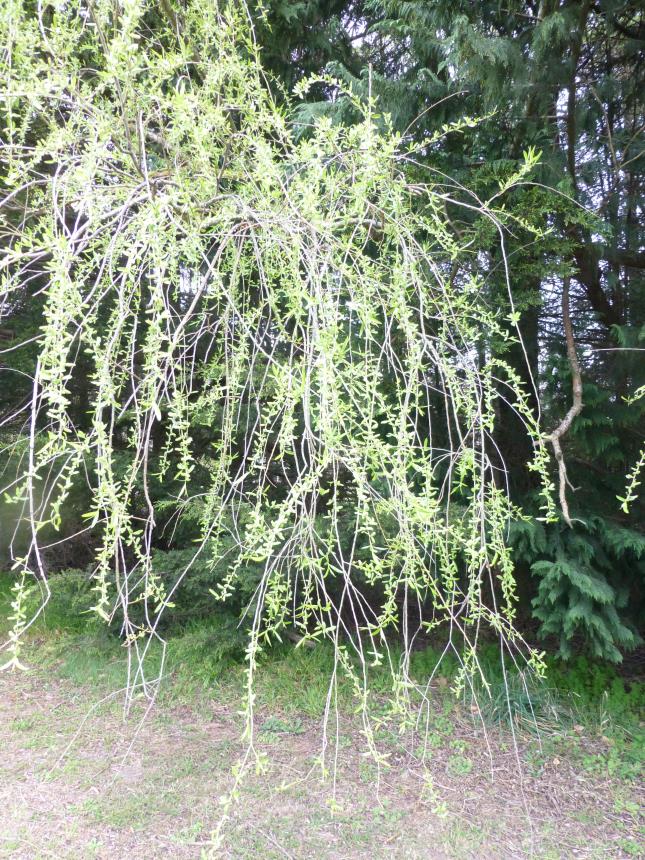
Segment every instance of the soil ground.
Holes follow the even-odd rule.
[[[359,725],[349,720],[339,735],[337,782],[320,781],[321,721],[267,711],[257,714],[257,751],[267,754],[267,770],[246,775],[223,831],[222,848],[217,856],[212,850],[212,834],[223,814],[220,799],[232,786],[231,769],[246,748],[240,741],[241,719],[234,704],[217,699],[159,702],[142,721],[142,704],[124,721],[122,702],[116,694],[101,703],[98,685],[82,685],[41,668],[26,673],[0,674],[0,858],[196,858],[214,856],[229,858],[345,858],[349,860],[387,858],[442,860],[446,858],[623,858],[645,856],[644,825],[636,782],[608,772],[602,747],[611,741],[574,727],[568,734],[537,739],[519,731],[515,743],[507,726],[484,729],[462,707],[446,707],[446,691],[437,690],[437,712],[431,719],[430,751],[425,769],[410,749],[411,738],[385,737],[389,765],[379,770],[365,754]]]

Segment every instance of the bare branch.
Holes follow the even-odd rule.
[[[563,285],[562,302],[562,313],[567,352],[572,378],[572,390],[573,402],[567,413],[560,423],[552,432],[549,437],[558,464],[559,476],[559,496],[562,513],[566,523],[571,527],[573,526],[569,511],[566,493],[567,484],[572,490],[576,490],[568,480],[566,465],[561,445],[561,439],[569,430],[573,421],[580,413],[583,407],[582,392],[582,382],[579,363],[576,352],[570,313],[570,277],[565,277]]]

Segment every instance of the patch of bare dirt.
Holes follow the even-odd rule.
[[[384,858],[439,860],[446,858],[618,858],[638,856],[643,844],[632,786],[585,772],[575,760],[541,753],[527,736],[514,745],[507,731],[483,729],[457,709],[439,735],[430,737],[430,753],[424,768],[416,754],[420,738],[383,736],[380,747],[388,752],[388,764],[380,769],[364,754],[364,742],[357,725],[343,726],[337,750],[332,739],[326,752],[328,768],[338,762],[337,780],[320,781],[321,729],[314,720],[271,722],[271,716],[259,712],[256,747],[268,764],[264,773],[249,772],[230,811],[221,856],[229,858],[343,858],[349,860]],[[187,706],[158,706],[142,721],[143,705],[125,721],[117,696],[96,704],[92,691],[35,672],[0,676],[0,858],[200,858],[222,814],[220,798],[232,785],[231,769],[246,749],[239,741],[240,719],[233,708],[216,703],[207,716]]]

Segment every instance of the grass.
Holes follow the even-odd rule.
[[[568,666],[552,661],[546,681],[539,683],[518,673],[503,673],[497,645],[482,648],[480,659],[490,686],[486,692],[479,688],[476,702],[479,714],[488,726],[512,722],[516,728],[535,733],[541,742],[527,758],[528,766],[539,770],[544,759],[542,747],[555,755],[568,754],[587,772],[635,781],[642,776],[644,755],[645,684],[634,682],[628,684],[610,667],[591,662],[582,656]],[[88,615],[78,616],[79,586],[74,578],[54,593],[49,607],[30,631],[30,659],[40,668],[79,687],[87,686],[108,693],[121,688],[125,678],[126,654],[116,635]],[[235,637],[230,645],[231,622],[216,619],[194,623],[168,636],[165,667],[166,681],[161,688],[160,702],[168,706],[186,703],[195,708],[206,706],[215,695],[221,703],[235,707],[240,700],[245,679],[242,651]],[[261,730],[266,737],[297,732],[303,718],[319,718],[326,706],[334,663],[333,651],[322,644],[313,649],[298,648],[281,644],[263,655],[256,679],[256,700],[264,716]],[[433,694],[440,705],[428,718],[429,733],[422,747],[426,753],[439,745],[452,730],[451,711],[458,703],[448,689],[459,665],[450,652],[443,658]],[[413,653],[410,673],[421,681],[435,670],[440,655],[431,648]],[[351,684],[340,675],[335,690],[336,701],[343,712],[350,712],[355,704]],[[388,689],[389,679],[385,669],[375,669],[371,676],[375,712]],[[153,678],[159,671],[162,650],[159,642],[152,642],[146,661],[146,675]],[[0,619],[6,619],[10,603],[10,576],[0,574]],[[473,708],[473,700],[465,697],[460,705]],[[464,763],[451,765],[457,770],[469,767]],[[14,728],[20,732],[22,722],[19,718]]]
[[[488,723],[511,720],[528,728],[551,723],[586,726],[601,730],[611,723],[637,728],[645,717],[645,684],[638,682],[626,683],[612,666],[594,662],[582,656],[567,664],[553,660],[548,665],[546,683],[540,683],[522,673],[502,669],[497,643],[480,647],[479,659],[490,688],[486,693],[481,686],[475,691]],[[55,668],[58,674],[80,684],[91,682],[112,686],[121,679],[125,656],[117,635],[84,609],[88,603],[87,580],[80,572],[71,571],[52,580],[52,596],[45,611],[32,628],[30,637],[39,646],[32,656],[45,668]],[[243,638],[233,618],[219,610],[211,619],[185,625],[167,633],[168,644],[166,668],[176,692],[192,699],[203,691],[239,685],[243,677]],[[260,658],[261,670],[257,677],[257,693],[268,705],[312,716],[320,715],[327,699],[334,658],[331,649],[320,644],[313,649],[295,648],[291,644],[272,647]],[[451,651],[442,656],[430,646],[411,654],[410,675],[422,683],[440,666],[436,681],[439,687],[449,687],[458,670],[458,661]],[[11,596],[11,575],[0,573],[0,635],[6,632]],[[371,671],[371,689],[375,695],[388,694],[390,683],[388,672],[382,667]],[[158,670],[162,653],[159,643],[153,642],[148,652],[147,673],[152,677]],[[337,693],[343,706],[352,707],[352,686],[340,676]],[[31,609],[41,600],[34,588]],[[397,648],[392,646],[393,660],[398,660]]]
[[[545,684],[527,689],[521,676],[503,677],[494,649],[481,654],[492,687],[479,715],[472,712],[472,700],[455,697],[450,688],[457,662],[445,660],[433,686],[426,733],[397,735],[384,707],[387,673],[375,673],[373,709],[381,721],[376,737],[387,764],[381,767],[364,754],[365,747],[350,685],[341,679],[337,690],[342,724],[330,729],[331,755],[337,755],[338,783],[318,781],[322,718],[334,654],[323,645],[310,650],[282,644],[263,656],[257,677],[257,751],[266,757],[267,771],[246,776],[227,825],[224,857],[427,858],[430,844],[435,858],[538,857],[627,857],[643,855],[643,825],[637,792],[643,769],[643,687],[624,683],[613,670],[580,661],[568,670],[554,663]],[[33,671],[0,678],[0,742],[7,751],[0,765],[0,802],[8,824],[0,825],[0,856],[106,857],[111,856],[199,857],[221,815],[220,797],[231,789],[231,770],[244,752],[239,712],[245,668],[235,657],[237,644],[224,641],[229,628],[214,621],[192,625],[168,637],[166,677],[156,708],[142,724],[143,702],[136,700],[130,719],[124,723],[118,696],[91,710],[99,699],[123,686],[126,654],[115,636],[91,621],[67,623],[63,603],[55,601],[51,611],[31,631],[25,656]],[[413,654],[412,670],[420,679],[434,667],[438,654],[430,649]],[[148,671],[158,670],[161,653],[158,644],[150,650]],[[7,605],[7,588],[0,592],[0,618]],[[516,772],[519,755],[524,775]]]

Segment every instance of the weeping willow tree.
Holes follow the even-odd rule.
[[[235,593],[247,565],[261,563],[263,572],[251,603],[247,653],[246,733],[253,740],[254,680],[260,651],[289,628],[302,643],[329,641],[336,659],[329,690],[329,714],[340,676],[351,679],[370,745],[370,667],[385,664],[391,672],[391,711],[406,719],[428,690],[409,677],[409,654],[419,630],[440,629],[461,660],[463,685],[478,671],[478,640],[484,626],[494,630],[507,653],[538,662],[514,629],[515,585],[506,535],[509,520],[522,514],[507,501],[503,460],[492,439],[501,400],[516,410],[535,444],[534,469],[542,476],[547,516],[552,488],[546,475],[546,449],[522,383],[489,343],[519,340],[517,313],[506,319],[487,304],[478,266],[478,234],[493,231],[504,262],[504,235],[514,221],[503,205],[504,194],[532,168],[536,154],[486,202],[417,161],[419,149],[429,153],[439,137],[413,143],[393,131],[373,100],[361,101],[330,79],[323,83],[332,97],[352,100],[356,122],[346,128],[323,118],[296,140],[286,108],[275,105],[263,74],[250,18],[242,4],[191,0],[180,14],[170,3],[141,0],[36,3],[6,0],[2,14],[3,144],[2,307],[7,315],[24,290],[34,289],[44,300],[29,415],[23,432],[24,470],[11,490],[31,533],[28,547],[15,562],[14,629],[6,646],[9,666],[20,666],[22,638],[30,623],[23,600],[33,577],[49,592],[41,548],[43,530],[58,525],[73,483],[86,479],[93,503],[83,516],[95,542],[93,611],[108,622],[119,612],[129,663],[129,688],[154,697],[160,676],[145,672],[151,642],[161,639],[160,620],[193,564],[227,565],[212,598],[226,603]],[[159,475],[172,474],[181,484],[174,503],[199,511],[201,537],[182,576],[168,589],[152,563],[157,513],[150,488]],[[190,489],[195,460],[192,435],[196,415],[212,424],[209,490],[194,499]],[[81,366],[87,398],[80,421],[69,390]],[[388,647],[394,633],[403,642],[402,657]],[[474,123],[466,119],[443,133],[459,133]],[[465,213],[459,230],[448,211]]]

